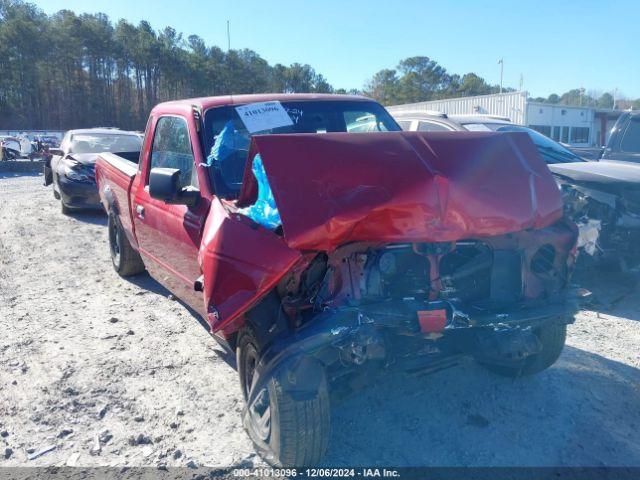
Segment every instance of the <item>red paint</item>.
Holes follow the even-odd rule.
[[[432,132],[387,132],[358,135],[343,133],[255,136],[253,150],[260,153],[283,222],[284,238],[290,248],[301,250],[331,250],[344,243],[358,241],[393,242],[439,242],[499,235],[531,228],[541,228],[552,224],[562,216],[562,203],[557,185],[527,134],[519,133]],[[255,178],[245,174],[246,184],[239,200],[243,204],[252,203],[255,190]]]
[[[284,238],[255,224],[213,195],[204,163],[205,158],[193,114],[194,105],[202,111],[215,106],[272,100],[337,99],[331,95],[261,95],[195,99],[162,104],[153,109],[143,145],[140,168],[133,178],[100,157],[96,164],[96,178],[103,203],[107,208],[111,197],[132,245],[139,250],[151,275],[208,319],[212,330],[228,335],[242,326],[244,313],[275,287],[287,272],[303,268],[311,250],[332,250],[351,242],[435,242],[500,235],[526,229],[547,227],[562,216],[562,204],[557,186],[528,136],[523,133],[441,133],[399,132],[356,134],[314,134],[254,136],[251,153],[260,152],[283,222]],[[153,135],[159,116],[172,114],[187,119],[202,199],[195,208],[166,204],[149,197],[147,184]],[[250,204],[255,197],[256,185],[248,164],[239,205]],[[442,317],[434,314],[425,318],[425,328],[440,328]],[[204,278],[204,292],[196,292],[192,285],[201,274]],[[144,219],[135,214],[138,204],[146,209]],[[362,97],[341,97],[352,101]]]
[[[447,319],[447,312],[445,308],[436,310],[418,311],[417,314],[421,332],[426,333],[438,333],[443,331],[445,327]]]

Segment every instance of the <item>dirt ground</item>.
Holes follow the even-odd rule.
[[[50,188],[44,188],[38,175],[1,173],[0,178],[0,466],[76,465],[81,466],[249,466],[262,464],[240,424],[242,404],[233,357],[224,352],[199,321],[156,282],[144,274],[130,281],[119,278],[110,266],[104,216],[93,212],[63,216]],[[384,378],[372,387],[334,407],[327,465],[450,466],[640,466],[640,299],[634,277],[611,274],[590,274],[580,282],[595,292],[597,301],[570,326],[567,346],[556,365],[536,377],[511,380],[494,376],[471,362],[427,376]]]

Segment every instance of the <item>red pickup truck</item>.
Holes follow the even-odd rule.
[[[246,95],[193,99],[160,104],[151,112],[138,164],[112,154],[102,154],[97,162],[96,175],[100,198],[108,214],[109,245],[115,270],[125,277],[145,270],[208,321],[212,333],[236,351],[241,387],[247,405],[242,416],[245,427],[266,461],[283,465],[309,465],[318,462],[328,445],[330,395],[384,372],[411,372],[450,367],[461,355],[470,355],[497,374],[516,376],[536,373],[554,364],[564,346],[567,323],[571,323],[577,306],[567,287],[576,252],[577,227],[564,218],[559,189],[526,133],[444,132],[403,132],[382,106],[364,97],[328,95]]]

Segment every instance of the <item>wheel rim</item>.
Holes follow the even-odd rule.
[[[113,219],[109,223],[109,241],[111,253],[114,264],[118,265],[120,256],[120,241],[117,228]]]
[[[269,438],[271,429],[271,420],[270,399],[268,390],[265,385],[260,391],[252,402],[248,406],[248,410],[254,432],[261,440],[266,442]],[[244,370],[245,374],[244,383],[245,391],[248,398],[251,391],[256,367],[258,363],[256,353],[251,347],[246,353]]]

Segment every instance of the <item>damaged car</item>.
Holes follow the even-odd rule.
[[[102,209],[95,182],[95,163],[99,152],[116,152],[122,157],[137,162],[142,142],[136,132],[129,132],[113,128],[73,129],[66,133],[58,148],[49,148],[44,160],[43,171],[43,182],[44,186],[52,185],[54,197],[60,201],[62,214],[69,214],[80,209]]]
[[[581,262],[588,264],[601,265],[605,264],[624,271],[637,269],[640,265],[640,187],[640,167],[636,163],[617,161],[600,161],[594,162],[556,164],[550,167],[560,186],[568,215],[575,220],[579,228],[579,241],[578,245],[583,253],[580,257]]]
[[[301,466],[319,463],[329,441],[331,400],[335,392],[348,391],[379,375],[436,370],[451,366],[462,356],[471,356],[492,371],[511,377],[534,374],[551,366],[559,358],[578,303],[569,281],[576,255],[577,227],[564,214],[560,191],[528,135],[520,132],[471,132],[437,133],[403,132],[382,106],[364,97],[331,95],[236,95],[176,101],[156,106],[150,115],[139,165],[111,153],[100,154],[95,170],[101,202],[108,214],[108,241],[114,268],[122,277],[146,271],[206,319],[218,341],[235,351],[241,389],[246,401],[242,422],[261,455],[271,464]]]
[[[494,131],[502,132],[518,131],[527,133],[554,176],[561,190],[567,215],[579,226],[579,239],[578,244],[581,254],[578,261],[580,267],[612,267],[624,270],[635,269],[640,265],[640,188],[640,165],[627,161],[586,161],[557,142],[528,127],[513,124],[506,118],[487,115],[448,115],[437,112],[397,112],[394,117],[404,129],[415,131]],[[625,129],[620,126],[630,122],[631,115],[623,116],[612,133],[609,150],[613,149],[612,145],[618,145]],[[628,152],[633,139],[632,125],[628,128],[632,133],[625,137]]]

